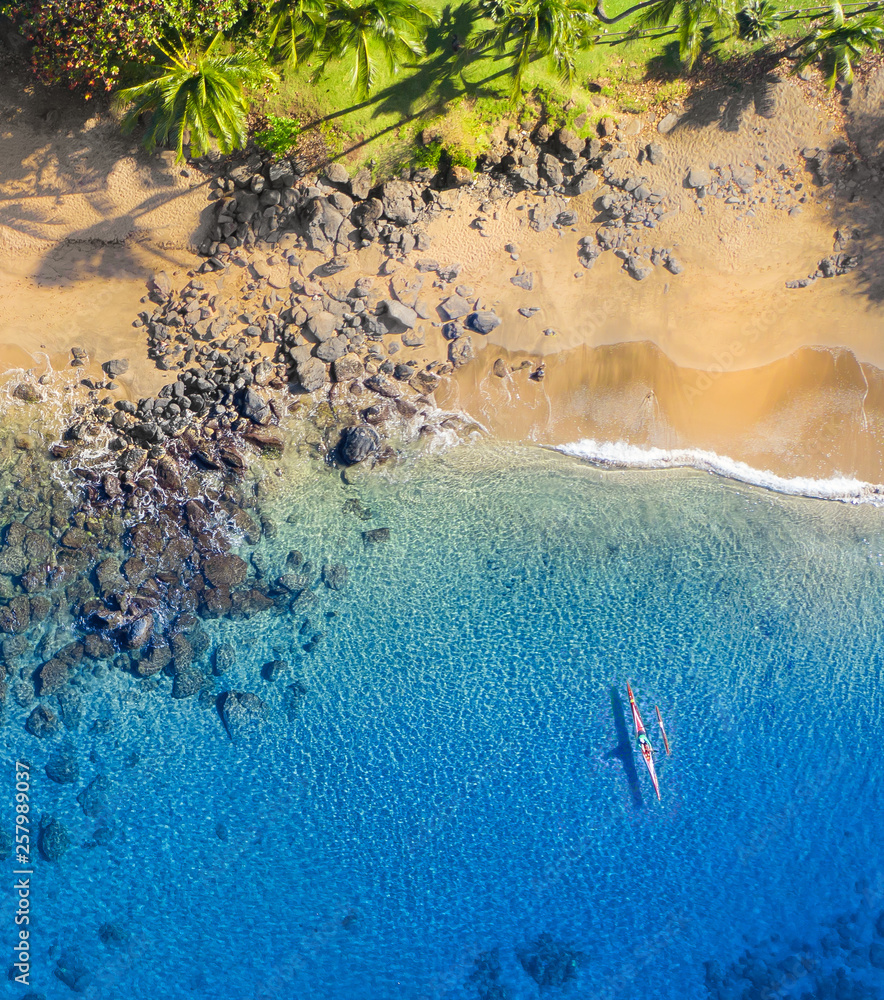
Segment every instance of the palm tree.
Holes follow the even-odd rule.
[[[352,83],[359,96],[367,96],[376,81],[378,68],[376,53],[380,53],[385,60],[391,73],[395,73],[404,60],[422,55],[424,50],[422,40],[428,26],[436,21],[433,14],[409,0],[330,0],[327,7],[327,18],[324,31],[323,50],[333,57],[346,58],[352,54],[353,62]]]
[[[266,44],[277,60],[290,63],[294,67],[321,48],[324,38],[328,12],[327,0],[276,0],[270,7],[269,29],[265,37]]]
[[[277,75],[246,51],[223,56],[219,51],[224,36],[219,32],[205,49],[197,42],[188,45],[182,40],[168,47],[158,46],[163,57],[149,68],[150,79],[122,90],[117,93],[118,105],[129,107],[123,120],[123,131],[132,132],[143,113],[150,112],[150,118],[143,143],[148,152],[173,140],[179,162],[184,159],[185,131],[190,130],[191,155],[200,156],[207,152],[213,136],[223,154],[242,147],[246,140],[249,103],[244,91],[245,86],[256,86],[278,79]]]
[[[846,18],[841,4],[836,0],[828,17],[813,33],[799,41],[805,52],[795,67],[795,72],[799,72],[815,61],[821,60],[829,65],[830,71],[827,80],[828,89],[832,90],[839,79],[848,86],[854,79],[853,63],[861,57],[865,51],[877,51],[884,39],[884,25],[880,14],[856,12],[863,15]]]
[[[521,94],[524,74],[532,59],[546,57],[558,72],[563,83],[570,85],[573,81],[577,51],[590,45],[597,23],[589,0],[504,0],[496,5],[495,26],[475,35],[472,41],[476,48],[492,47],[501,55],[505,55],[509,44],[515,42],[512,52],[512,81],[511,99],[516,102]]]
[[[710,24],[714,29],[729,31],[734,28],[735,14],[731,0],[658,0],[639,13],[636,23],[643,27],[663,27],[674,23],[678,26],[679,56],[685,68],[690,71],[701,51],[703,27]]]

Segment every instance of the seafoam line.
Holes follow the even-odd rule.
[[[691,468],[784,494],[839,501],[852,504],[865,503],[884,505],[884,485],[868,483],[857,479],[837,476],[826,479],[803,477],[782,477],[768,470],[758,469],[738,460],[701,449],[666,449],[632,445],[625,442],[598,442],[592,439],[583,440],[553,447],[556,450],[603,468],[620,469],[664,469]]]

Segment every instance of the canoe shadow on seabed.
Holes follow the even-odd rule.
[[[627,723],[624,706],[618,689],[612,685],[609,689],[613,719],[617,736],[617,744],[609,751],[608,756],[618,758],[622,763],[634,806],[639,809],[644,803],[638,776],[630,733]]]

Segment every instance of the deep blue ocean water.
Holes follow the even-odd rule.
[[[867,961],[875,917],[884,907],[884,775],[878,758],[884,712],[881,683],[884,588],[884,511],[777,495],[694,472],[602,472],[554,452],[479,444],[347,484],[329,470],[295,462],[278,482],[273,512],[281,530],[263,554],[279,568],[294,547],[318,564],[342,561],[350,570],[349,587],[338,595],[321,588],[313,620],[327,635],[314,652],[302,651],[301,615],[208,623],[213,638],[236,642],[240,658],[218,687],[255,691],[271,704],[271,721],[254,739],[232,744],[214,710],[175,700],[115,671],[98,684],[87,724],[73,737],[82,770],[77,786],[55,786],[35,770],[34,806],[65,819],[77,844],[58,865],[39,862],[34,879],[34,988],[53,998],[73,995],[52,973],[59,957],[75,953],[94,975],[86,995],[102,1000],[193,997],[238,1000],[451,1000],[553,996],[702,1000],[710,995],[706,962],[726,968],[749,949],[774,961],[799,953],[813,971],[769,996],[836,996],[813,984],[837,973],[884,995],[884,972]],[[658,755],[662,802],[657,802],[633,742],[624,684],[630,679],[652,739],[662,752],[653,705],[665,716],[674,756]],[[308,692],[293,715],[282,710],[284,684],[259,678],[262,663],[286,657]],[[112,778],[109,816],[87,820],[74,797],[99,772]],[[7,725],[2,734],[7,756],[26,754],[39,769],[51,748]],[[556,953],[569,981],[542,987],[530,974]],[[83,847],[99,824],[115,831],[108,846]],[[361,532],[389,526],[390,542],[366,547]],[[97,929],[112,921],[126,940],[103,943]],[[89,733],[91,717],[114,719],[108,734]],[[343,508],[354,497],[373,514],[365,521]],[[3,939],[12,942],[11,894],[6,897]],[[0,996],[25,996],[23,986],[4,982]]]

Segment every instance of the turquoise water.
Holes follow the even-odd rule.
[[[92,972],[88,997],[354,1000],[573,997],[829,996],[826,975],[857,984],[837,996],[884,996],[884,971],[868,964],[873,919],[884,907],[884,776],[876,758],[884,708],[881,692],[884,516],[879,510],[782,497],[693,472],[601,472],[561,455],[535,450],[477,445],[388,472],[353,488],[329,470],[296,464],[279,483],[273,511],[281,530],[264,555],[280,566],[293,547],[318,563],[343,561],[351,573],[346,591],[321,593],[310,618],[326,637],[312,653],[302,651],[301,616],[207,623],[214,638],[237,643],[239,660],[218,686],[260,693],[271,706],[271,720],[254,739],[232,744],[214,710],[170,698],[116,672],[100,680],[84,726],[73,736],[82,774],[76,786],[35,782],[34,807],[65,819],[76,845],[58,865],[40,862],[35,876],[34,987],[52,998],[72,995],[52,974],[59,956]],[[747,993],[748,979],[719,986],[704,962],[726,968],[749,948],[774,960],[801,953],[814,971],[772,993]],[[652,739],[659,746],[653,705],[664,713],[674,754],[657,756],[663,802],[657,802],[639,757],[623,753],[626,679],[631,680]],[[308,692],[289,715],[282,704],[286,682],[261,680],[262,663],[286,657]],[[75,794],[99,772],[112,779],[107,816],[86,819]],[[6,726],[7,749],[43,765],[50,747]],[[391,541],[366,548],[361,531],[389,526]],[[98,825],[113,831],[109,845],[83,847]],[[343,509],[353,497],[373,513],[366,521]],[[88,732],[93,717],[114,719],[108,733]],[[110,921],[122,940],[102,942],[97,931]],[[560,956],[541,987],[548,950]],[[23,996],[22,986],[5,982],[0,995]]]

